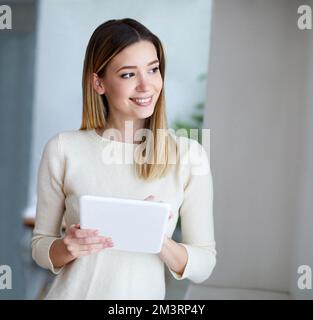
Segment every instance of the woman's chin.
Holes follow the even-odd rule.
[[[143,108],[139,110],[136,110],[136,114],[139,119],[145,119],[149,117],[153,114],[154,110],[154,107],[149,107],[148,109],[148,107],[145,109]]]

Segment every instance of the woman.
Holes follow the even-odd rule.
[[[38,172],[36,223],[32,240],[33,259],[41,266],[52,271],[57,276],[46,298],[51,299],[165,299],[164,265],[168,268],[171,274],[178,280],[187,278],[196,283],[202,282],[209,277],[215,265],[215,248],[212,209],[212,181],[206,153],[198,142],[168,132],[163,88],[165,65],[164,52],[160,40],[140,23],[132,19],[109,20],[99,26],[92,35],[86,51],[83,74],[83,116],[80,130],[59,133],[49,140],[44,149]],[[170,202],[172,210],[161,252],[157,255],[114,250],[114,239],[97,235],[96,230],[80,229],[78,199],[82,194]],[[182,243],[177,243],[171,239],[180,214],[181,220]],[[113,150],[113,160],[124,154],[122,161],[107,161]],[[66,225],[65,235],[60,234],[63,217]]]

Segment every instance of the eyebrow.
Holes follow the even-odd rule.
[[[115,72],[119,72],[120,70],[127,69],[135,69],[138,67],[134,66],[124,66],[120,68]],[[159,62],[159,60],[155,60],[151,62],[146,65],[149,66],[155,63]]]

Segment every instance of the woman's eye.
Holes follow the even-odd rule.
[[[159,67],[156,67],[152,69],[153,72],[151,73],[156,73],[159,69]]]
[[[124,73],[126,74],[122,74],[121,77],[122,78],[127,79],[134,75],[134,73]]]
[[[121,78],[126,79],[128,79],[135,75],[134,73],[124,73],[126,74],[122,74],[121,77]],[[159,67],[156,67],[152,69],[148,72],[153,73],[157,73],[159,69]],[[151,71],[153,72],[150,72]]]

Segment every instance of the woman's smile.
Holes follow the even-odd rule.
[[[148,96],[150,97],[142,98],[130,98],[131,101],[135,104],[141,107],[145,107],[150,105],[152,101],[152,97],[154,96]]]

